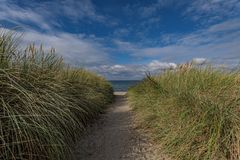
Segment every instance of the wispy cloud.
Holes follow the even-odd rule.
[[[159,11],[170,6],[172,8],[176,8],[181,6],[185,4],[187,4],[191,2],[191,0],[180,1],[178,0],[149,0],[148,3],[140,3],[144,1],[139,1],[139,3],[135,3],[131,5],[127,4],[129,5],[124,6],[123,11],[128,15],[133,15],[137,16],[141,18],[148,18],[159,17],[158,11]]]
[[[21,49],[25,49],[26,45],[34,43],[37,47],[41,44],[44,44],[43,45],[46,50],[52,48],[52,47],[56,48],[56,53],[61,56],[63,56],[67,63],[68,63],[74,66],[83,67],[88,67],[93,65],[96,66],[108,63],[111,63],[111,59],[110,61],[108,53],[108,48],[107,48],[100,43],[96,38],[92,37],[88,37],[84,35],[79,34],[79,35],[62,32],[60,32],[53,34],[46,34],[37,32],[33,30],[26,31],[23,35],[21,43],[22,45]],[[0,30],[6,31],[10,31],[9,29],[3,28],[0,27]]]
[[[32,43],[39,44],[43,44],[47,48],[52,47],[56,48],[58,54],[64,57],[70,64],[75,65],[82,66],[97,65],[102,64],[107,62],[110,63],[108,52],[108,49],[100,42],[99,38],[93,35],[77,34],[73,34],[54,28],[61,26],[61,22],[58,20],[58,16],[64,16],[74,22],[83,20],[87,20],[101,22],[105,21],[105,17],[97,13],[95,7],[91,1],[92,0],[85,0],[77,1],[71,0],[49,1],[44,1],[40,3],[34,2],[29,3],[29,1],[23,0],[21,7],[13,0],[0,0],[0,22],[4,21],[12,23],[13,25],[22,26],[24,31],[23,42],[26,44]],[[6,29],[2,24],[2,29]]]
[[[192,16],[193,20],[200,20],[205,23],[213,22],[217,20],[220,20],[231,17],[229,18],[238,17],[240,14],[240,1],[238,0],[199,0],[195,1],[192,1],[189,6],[186,10],[184,14],[185,16],[186,14]]]
[[[240,13],[240,4],[239,0],[200,0],[196,1],[192,0],[181,1],[175,0],[152,0],[146,3],[146,1],[140,1],[134,4],[130,2],[124,9],[124,13],[116,13],[115,21],[111,17],[110,11],[95,5],[92,0],[68,0],[40,1],[42,2],[23,0],[0,0],[0,24],[6,24],[6,22],[23,27],[25,32],[24,37],[24,43],[35,42],[37,45],[42,43],[47,47],[55,47],[58,53],[64,57],[67,61],[73,65],[84,66],[101,74],[114,79],[127,77],[131,79],[136,79],[143,76],[146,71],[154,72],[158,72],[168,68],[175,68],[177,63],[185,62],[194,59],[195,62],[199,64],[205,63],[204,59],[194,57],[207,57],[211,62],[220,63],[227,63],[231,65],[237,64],[240,59],[240,21],[239,17]],[[185,19],[191,26],[183,26],[184,31],[180,29],[167,28],[169,23],[164,24],[166,20],[165,13],[169,13],[172,11],[181,11],[180,15],[171,14],[176,20],[183,21],[180,25],[185,25]],[[207,24],[195,28],[195,22]],[[174,24],[173,20],[169,20],[170,24]],[[184,20],[182,16],[187,16]]]
[[[76,23],[82,20],[98,22],[103,23],[107,23],[107,18],[96,11],[95,7],[91,1],[92,0],[85,0],[77,1],[71,0],[49,1],[44,1],[40,3],[34,2],[29,3],[29,1],[24,0],[22,1],[23,5],[19,7],[14,0],[2,0],[0,3],[0,20],[10,22],[19,26],[22,26],[32,28],[32,24],[33,25],[38,28],[45,30],[53,30],[54,27],[61,27],[61,21],[58,21],[59,17],[64,17],[74,23]]]
[[[174,35],[168,37],[168,43],[164,45],[160,45],[153,47],[147,47],[144,43],[140,44],[117,40],[115,40],[115,44],[117,45],[119,49],[125,51],[125,52],[137,57],[165,58],[169,57],[170,60],[174,60],[182,61],[186,60],[186,56],[189,59],[200,56],[204,57],[208,57],[214,60],[216,57],[224,59],[225,58],[240,58],[239,49],[240,51],[240,19],[229,20],[224,22],[213,25],[205,29],[202,29],[192,33],[181,35],[176,35],[177,40]],[[166,41],[165,39],[162,40]],[[173,40],[170,39],[173,38]]]
[[[7,21],[20,26],[26,26],[26,23],[32,23],[38,26],[43,29],[47,29],[47,30],[51,28],[49,22],[48,24],[44,16],[39,14],[35,12],[31,9],[25,9],[20,7],[16,5],[11,1],[7,1],[3,0],[0,4],[0,21],[3,20]]]
[[[145,6],[143,6],[139,7],[139,12],[141,16],[146,18],[147,17],[151,17],[155,14],[160,10],[171,5],[173,7],[175,7],[171,4],[175,4],[175,6],[177,6],[183,3],[184,2],[179,2],[175,0],[157,0],[155,1],[149,5]]]
[[[108,58],[107,49],[100,43],[88,37],[86,37],[82,35],[78,35],[67,33],[61,32],[53,34],[44,34],[33,31],[29,32],[27,32],[23,38],[24,42],[27,43],[43,44],[47,47],[52,47],[56,48],[57,53],[63,56],[67,61],[69,63],[73,65],[86,67],[90,65],[96,65],[103,64],[110,61]]]
[[[96,12],[96,11],[95,7],[91,1],[92,0],[83,0],[79,1],[71,0],[63,0],[59,7],[61,7],[63,11],[67,16],[68,17],[74,20],[78,20],[84,18],[88,18],[95,21],[103,22],[107,19],[104,16]],[[56,5],[55,3],[54,5]]]
[[[129,29],[123,28],[117,28],[113,33],[115,37],[124,37],[129,35],[130,33]]]

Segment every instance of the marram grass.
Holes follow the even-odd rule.
[[[88,121],[93,118],[102,111],[105,106],[113,99],[112,88],[108,82],[103,78],[82,69],[77,69],[69,67],[64,63],[62,58],[56,56],[53,48],[47,54],[41,47],[36,49],[34,45],[30,45],[26,50],[19,50],[15,32],[1,32],[0,35],[0,159],[7,160],[64,160],[69,159],[71,147],[84,129]]]
[[[165,152],[171,155],[173,159],[186,160],[207,160],[224,160],[228,159],[235,160],[240,159],[240,75],[237,71],[233,73],[211,69],[211,67],[201,68],[193,68],[179,69],[175,71],[168,71],[158,76],[149,76],[143,80],[140,84],[129,90],[129,103],[134,107],[142,126],[147,128],[156,140],[162,147]]]

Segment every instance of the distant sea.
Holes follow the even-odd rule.
[[[113,87],[114,91],[122,91],[126,92],[128,89],[130,87],[135,85],[139,82],[141,81],[139,80],[114,80],[110,81]]]

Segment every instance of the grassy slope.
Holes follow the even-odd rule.
[[[175,159],[209,159],[213,160],[224,159],[239,159],[240,153],[240,146],[239,142],[240,138],[240,100],[240,73],[228,73],[219,71],[215,71],[209,68],[201,69],[191,68],[174,71],[170,71],[166,72],[160,76],[146,78],[143,82],[131,89],[128,94],[130,103],[135,109],[139,116],[142,126],[148,128],[156,139],[170,155]]]
[[[47,53],[41,48],[37,49],[32,45],[28,47],[24,52],[18,49],[15,33],[6,33],[2,32],[0,35],[0,159],[42,159],[40,160],[49,159],[55,160],[58,159],[67,159],[70,151],[70,147],[85,127],[87,122],[101,112],[106,105],[111,102],[113,97],[112,88],[108,82],[103,78],[82,69],[77,69],[66,66],[63,62],[62,58],[56,56],[53,49]]]

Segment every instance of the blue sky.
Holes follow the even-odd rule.
[[[237,66],[240,61],[240,0],[130,0],[40,0],[0,0],[0,28],[6,30],[10,30],[19,25],[24,33],[23,44],[27,44],[33,42],[37,44],[44,44],[45,48],[55,47],[58,54],[64,57],[66,62],[75,66],[84,67],[100,74],[109,79],[141,79],[146,71],[154,72],[159,72],[167,68],[173,68],[178,64],[184,63],[193,60],[201,63],[206,61],[215,65],[224,65],[227,67]]]

